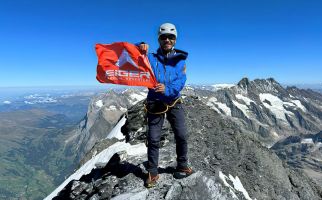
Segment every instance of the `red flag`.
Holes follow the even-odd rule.
[[[149,88],[154,88],[157,84],[157,82],[150,64],[146,55],[141,53],[138,47],[132,44],[125,42],[118,42],[110,44],[96,44],[96,51],[98,59],[97,71],[97,75],[96,77],[99,82],[134,86],[145,86]]]

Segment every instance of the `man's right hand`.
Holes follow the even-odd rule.
[[[139,48],[142,53],[147,54],[148,53],[149,45],[144,43],[143,43],[139,45]]]
[[[158,84],[156,84],[158,85],[154,88],[155,92],[159,92],[163,94],[165,93],[165,85],[160,83]]]

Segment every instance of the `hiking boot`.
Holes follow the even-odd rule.
[[[150,188],[154,187],[157,183],[157,181],[159,178],[159,174],[158,174],[154,176],[149,173],[148,172],[148,177],[145,182],[145,187]]]
[[[189,176],[194,173],[194,172],[191,167],[187,167],[183,168],[177,168],[176,171],[173,176],[175,177],[173,178],[180,179],[181,179]]]

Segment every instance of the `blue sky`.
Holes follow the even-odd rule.
[[[236,83],[245,76],[251,79],[272,77],[284,84],[322,83],[322,1],[272,0],[219,0],[205,1],[201,0],[177,1],[173,0],[153,1],[133,1],[127,0],[117,1],[97,0],[87,1],[49,0],[9,1],[1,0],[0,8],[0,87],[15,86],[89,85],[101,85],[95,80],[97,59],[94,49],[95,43],[110,43],[120,41],[134,42],[144,41],[150,44],[150,50],[154,51],[158,47],[157,38],[157,30],[159,25],[164,22],[171,22],[177,25],[178,35],[177,48],[189,52],[187,63],[188,83],[206,84],[223,83]]]

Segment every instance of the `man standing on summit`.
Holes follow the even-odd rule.
[[[175,26],[170,23],[164,23],[159,27],[158,34],[158,41],[160,46],[156,53],[149,53],[148,56],[153,71],[158,83],[154,89],[149,89],[146,106],[148,114],[148,133],[147,137],[148,147],[148,177],[144,185],[149,188],[155,186],[158,179],[159,179],[158,168],[159,151],[162,126],[165,118],[169,121],[175,136],[177,160],[177,166],[175,174],[174,173],[175,178],[183,178],[192,174],[193,173],[192,169],[188,167],[187,146],[187,138],[185,121],[184,116],[183,103],[179,93],[184,87],[186,80],[186,66],[185,61],[187,57],[188,53],[174,48],[178,34]],[[142,43],[139,46],[140,50],[144,52],[148,52],[148,44]]]

